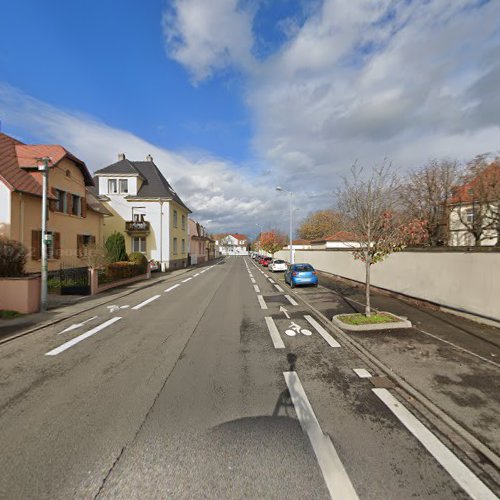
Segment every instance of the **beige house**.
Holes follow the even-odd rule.
[[[57,270],[63,267],[83,267],[87,265],[84,249],[85,245],[94,244],[99,245],[103,244],[104,228],[104,218],[112,214],[86,189],[93,185],[93,180],[84,162],[77,158],[60,145],[27,145],[5,134],[0,133],[0,235],[19,241],[27,247],[30,252],[26,272],[40,272],[41,240],[42,184],[41,174],[33,170],[37,163],[37,157],[51,157],[49,175],[49,212],[47,226],[52,242],[48,247],[48,262],[49,270]]]
[[[163,270],[185,267],[188,265],[188,217],[191,212],[162,174],[150,155],[143,161],[133,161],[126,158],[124,154],[120,154],[116,162],[95,172],[95,188],[93,192],[114,216],[105,224],[105,237],[117,231],[125,234],[126,252],[143,252],[148,259],[159,262]]]

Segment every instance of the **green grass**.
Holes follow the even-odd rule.
[[[0,319],[12,319],[16,317],[21,316],[21,313],[11,310],[0,310]]]
[[[338,317],[339,320],[347,324],[354,325],[358,325],[375,324],[395,322],[399,321],[397,318],[389,314],[383,313],[374,313],[368,317],[361,313],[342,315]]]

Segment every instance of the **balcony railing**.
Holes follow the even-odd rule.
[[[148,234],[150,231],[150,222],[148,221],[126,221],[126,225],[125,229],[128,234],[137,234],[139,233],[144,234]]]

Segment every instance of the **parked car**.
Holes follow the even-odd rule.
[[[151,272],[155,272],[160,270],[160,266],[158,261],[152,259],[152,260],[149,261],[149,264]]]
[[[298,285],[311,285],[317,287],[318,285],[318,278],[317,273],[311,265],[306,263],[302,263],[300,264],[293,264],[289,266],[285,273],[284,278],[286,283],[290,285],[291,289]]]
[[[264,267],[268,267],[269,263],[272,262],[272,258],[270,257],[264,257],[261,262],[262,266]]]
[[[269,270],[272,272],[282,271],[286,271],[287,269],[287,265],[285,261],[280,259],[274,259],[268,266]]]

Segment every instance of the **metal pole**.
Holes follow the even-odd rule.
[[[290,255],[290,263],[293,264],[294,257],[293,254],[293,221],[292,223],[293,217],[292,195],[292,192],[289,192],[289,197],[290,219],[289,237]]]
[[[43,181],[42,186],[42,205],[41,252],[41,310],[46,311],[48,306],[47,291],[48,257],[47,244],[47,229],[48,201],[48,177],[49,169],[48,158],[43,159],[42,177]]]

